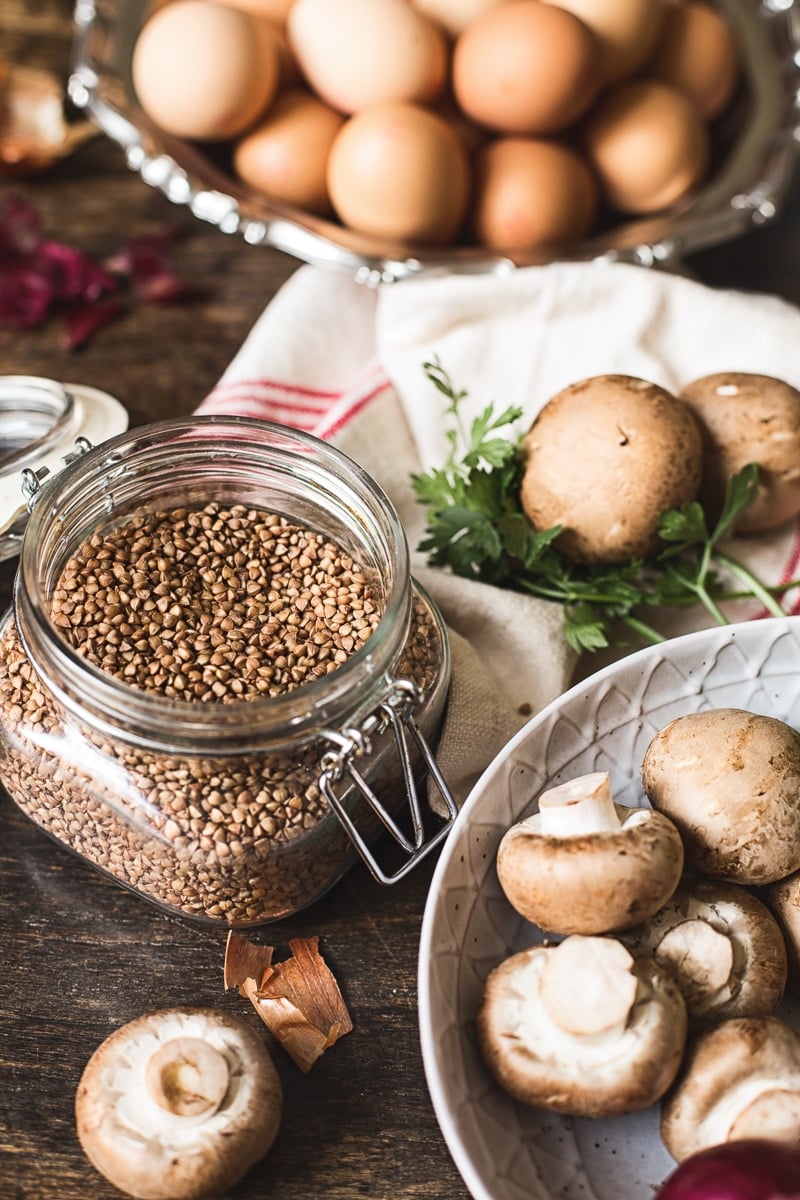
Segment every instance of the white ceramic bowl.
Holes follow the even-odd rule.
[[[496,850],[503,831],[534,808],[534,799],[546,787],[590,771],[609,770],[615,799],[626,805],[644,804],[639,771],[647,745],[658,730],[678,715],[706,708],[735,707],[774,716],[800,727],[800,617],[764,619],[691,634],[636,653],[578,684],[532,719],[490,765],[464,804],[437,866],[424,915],[419,960],[419,1016],[424,1064],[435,1111],[452,1156],[475,1200],[646,1200],[675,1165],[659,1140],[657,1106],[638,1115],[604,1120],[574,1120],[517,1104],[500,1089],[484,1066],[476,1045],[474,1021],[486,976],[503,958],[541,938],[541,932],[518,916],[503,897],[495,871]],[[797,1014],[787,1007],[782,1011],[794,1021]]]

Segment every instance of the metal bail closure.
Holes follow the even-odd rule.
[[[410,680],[391,680],[382,699],[357,727],[343,727],[340,731],[323,730],[322,736],[333,742],[336,748],[326,753],[321,760],[319,787],[373,876],[378,882],[388,885],[398,882],[444,840],[458,814],[455,801],[439,768],[432,750],[413,717],[414,708],[421,703],[422,693]],[[404,832],[355,764],[355,760],[373,753],[372,739],[390,730],[393,734],[402,772],[411,825],[410,833]],[[388,874],[379,864],[333,786],[346,777],[351,780],[370,809],[406,856],[397,869]],[[419,792],[415,778],[409,736],[420,755],[428,776],[433,780],[446,808],[442,824],[427,839]]]

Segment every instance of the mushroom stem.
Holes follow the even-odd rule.
[[[730,937],[714,928],[705,920],[697,918],[684,921],[668,930],[655,947],[654,956],[659,964],[677,972],[680,978],[680,985],[689,1006],[698,1006],[720,992],[729,981],[734,965],[733,945]]]
[[[542,974],[540,986],[541,1001],[549,1017],[560,1029],[577,1036],[594,1036],[614,1030],[622,1033],[636,998],[638,982],[632,971],[634,960],[625,946],[613,939],[573,935],[561,943],[552,951]]]
[[[159,1106],[175,1116],[190,1117],[209,1116],[219,1108],[228,1089],[230,1073],[227,1061],[220,1052],[207,1042],[195,1037],[178,1037],[166,1042],[149,1059],[146,1069],[146,1083],[152,1097]]]
[[[610,789],[608,772],[595,772],[576,778],[542,793],[539,799],[540,833],[554,837],[571,837],[589,833],[620,830],[621,822],[615,808]]]
[[[766,1087],[763,1092],[738,1113],[730,1128],[728,1141],[751,1137],[771,1138],[795,1143],[800,1131],[800,1094],[776,1083],[772,1088]]]

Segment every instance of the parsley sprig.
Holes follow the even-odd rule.
[[[728,623],[720,604],[733,599],[756,598],[773,615],[785,615],[776,597],[799,585],[800,579],[772,588],[765,586],[748,568],[725,552],[719,545],[757,494],[758,465],[749,464],[730,479],[721,513],[710,529],[702,506],[695,501],[663,512],[657,529],[663,548],[651,557],[605,566],[573,563],[560,554],[555,545],[561,526],[535,531],[522,510],[519,497],[524,467],[521,451],[522,435],[512,428],[523,412],[512,405],[497,413],[490,403],[467,425],[460,409],[468,392],[456,389],[438,359],[422,364],[428,378],[447,401],[449,451],[443,465],[411,477],[416,498],[428,508],[426,534],[419,546],[431,565],[450,568],[455,574],[538,596],[563,605],[565,638],[576,651],[595,651],[632,634],[639,641],[657,643],[665,637],[642,617],[647,608],[703,605],[717,624]]]

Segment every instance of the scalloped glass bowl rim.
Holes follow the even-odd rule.
[[[475,246],[436,250],[398,245],[387,247],[320,218],[267,201],[235,183],[192,145],[167,137],[152,126],[135,104],[129,76],[130,55],[148,0],[76,0],[72,67],[68,84],[70,99],[125,151],[126,162],[146,183],[225,233],[239,235],[249,244],[273,247],[305,262],[346,272],[372,286],[413,276],[454,273],[499,273],[556,260],[625,261],[648,266],[672,263],[685,255],[728,240],[776,217],[791,185],[800,137],[800,0],[717,0],[738,30],[750,107],[741,132],[719,168],[700,190],[667,213],[623,223],[602,234],[546,254],[505,256]]]

